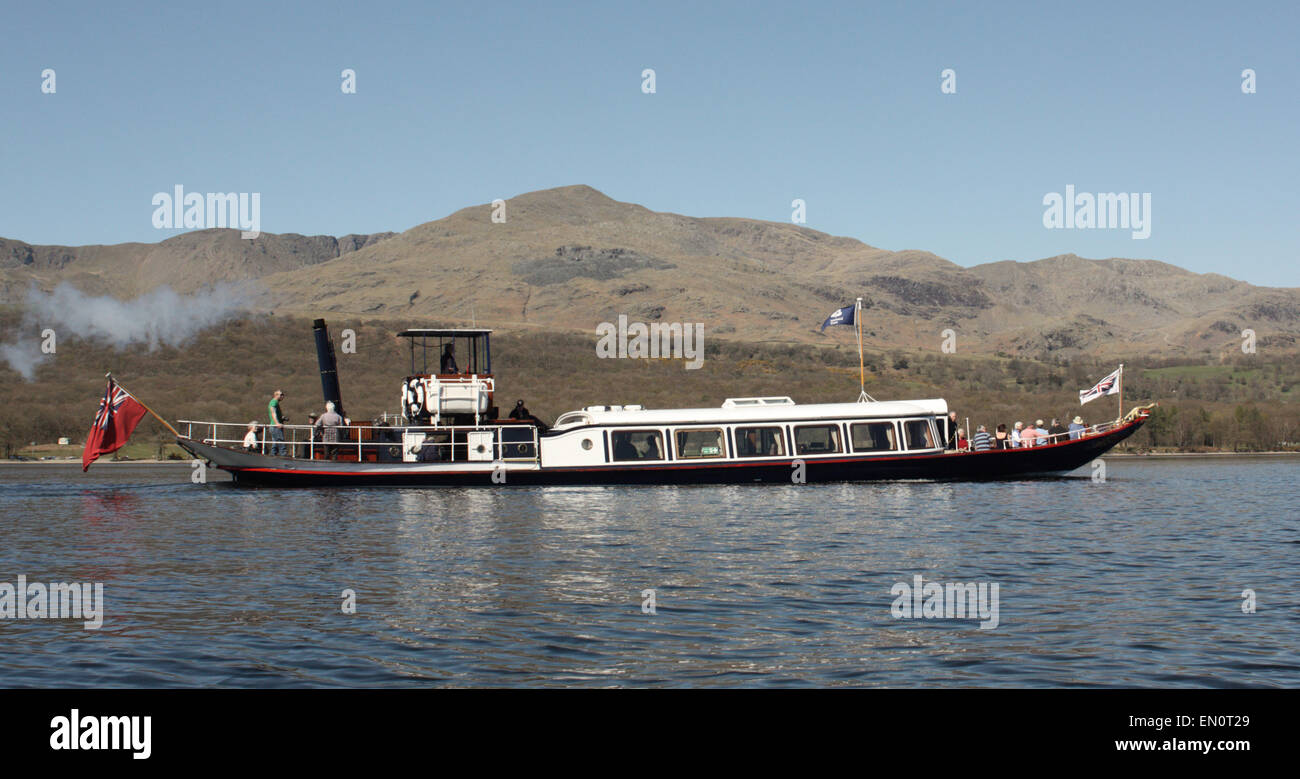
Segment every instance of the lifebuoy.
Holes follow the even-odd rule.
[[[404,385],[403,400],[408,419],[417,419],[425,414],[425,390],[423,381],[418,378],[412,378]]]

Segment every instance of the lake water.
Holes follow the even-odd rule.
[[[0,465],[0,582],[103,582],[105,617],[98,631],[71,619],[0,619],[0,686],[838,686],[1191,687],[1300,685],[1300,478],[1298,458],[1109,459],[1104,483],[1082,470],[1076,478],[973,484],[913,483],[776,486],[285,490],[236,488],[222,474],[196,486],[186,465],[97,465],[90,471],[55,465]],[[893,586],[923,582],[997,584],[998,624],[984,631],[976,619],[895,618]],[[355,591],[355,613],[344,613],[344,589]],[[1242,612],[1247,589],[1255,591],[1256,613]]]

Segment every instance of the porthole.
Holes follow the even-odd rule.
[[[593,442],[590,438],[586,438],[582,440],[581,445],[584,450],[591,450],[593,447]]]

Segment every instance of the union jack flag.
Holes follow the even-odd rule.
[[[88,436],[83,454],[83,472],[101,455],[115,452],[123,446],[148,410],[110,378],[104,395]]]
[[[112,420],[113,415],[118,411],[126,400],[131,396],[110,380],[105,396],[101,401],[94,423],[100,430],[105,429]]]
[[[1116,394],[1120,391],[1120,383],[1122,379],[1122,366],[1116,371],[1104,378],[1090,389],[1079,391],[1081,405],[1102,396]]]

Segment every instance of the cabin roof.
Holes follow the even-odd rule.
[[[815,421],[821,419],[858,418],[862,419],[891,418],[946,415],[949,409],[944,399],[919,399],[903,401],[836,403],[822,404],[785,404],[759,405],[730,408],[633,409],[607,410],[588,408],[568,413],[586,415],[589,424],[608,425],[704,424],[711,423],[760,422],[766,420]],[[574,423],[568,420],[562,426],[557,419],[557,428],[570,426]]]
[[[398,337],[469,337],[490,334],[492,329],[466,328],[453,328],[429,329],[413,328],[396,333]]]

